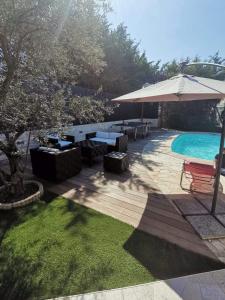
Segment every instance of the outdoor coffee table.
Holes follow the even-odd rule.
[[[127,154],[126,153],[116,152],[112,152],[105,155],[104,156],[104,169],[110,172],[121,173],[128,169],[129,167],[129,158]]]

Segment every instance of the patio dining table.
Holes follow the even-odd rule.
[[[148,135],[150,128],[150,122],[142,123],[144,122],[136,122],[132,121],[130,122],[126,122],[114,124],[114,126],[118,126],[121,127],[121,131],[125,134],[126,134],[130,137],[131,135],[135,141],[139,133],[144,137]]]

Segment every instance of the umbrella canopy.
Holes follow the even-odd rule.
[[[122,103],[127,102],[158,102],[181,101],[205,100],[214,99],[221,99],[225,97],[225,82],[217,80],[194,76],[190,75],[180,74],[167,80],[162,81],[125,95],[119,97],[111,100],[113,101]]]

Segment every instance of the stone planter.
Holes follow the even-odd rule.
[[[15,208],[23,207],[35,201],[41,200],[40,199],[44,192],[43,186],[40,182],[32,180],[28,180],[24,182],[26,183],[24,184],[31,183],[32,183],[38,186],[38,191],[24,199],[13,203],[0,203],[0,210],[9,210]]]

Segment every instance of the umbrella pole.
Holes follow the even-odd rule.
[[[141,103],[141,122],[143,122],[144,110],[144,103]]]
[[[221,168],[222,164],[223,154],[224,145],[225,135],[225,117],[223,112],[222,114],[222,129],[220,143],[220,148],[218,160],[216,172],[215,182],[214,187],[214,191],[212,203],[211,212],[212,215],[215,215],[216,204],[218,199],[218,195],[220,179]]]

